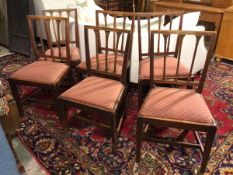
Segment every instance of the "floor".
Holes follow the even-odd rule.
[[[14,149],[17,155],[19,160],[23,166],[26,172],[25,174],[28,175],[46,175],[46,173],[44,171],[35,160],[24,146],[21,142],[18,137],[17,137],[13,139],[12,142]]]
[[[9,49],[6,48],[0,45],[0,56],[5,56],[3,55],[11,54],[9,50]]]
[[[12,140],[12,144],[15,152],[19,160],[23,166],[26,172],[25,175],[43,175],[47,174],[45,172],[40,166],[37,162],[31,155],[30,153],[21,142],[19,138],[17,137],[16,137]],[[14,134],[15,131],[18,127],[19,121],[20,123],[20,118],[18,114],[15,102],[11,102],[9,105],[11,110],[8,116],[4,118],[0,118],[1,124],[6,134],[7,133]]]

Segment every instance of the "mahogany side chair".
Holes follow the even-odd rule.
[[[184,147],[188,146],[200,149],[202,154],[202,159],[200,172],[204,172],[208,161],[212,145],[213,144],[217,126],[210,111],[201,94],[206,76],[208,66],[211,58],[213,57],[214,47],[216,39],[216,32],[210,31],[161,31],[157,30],[151,32],[150,55],[150,90],[138,114],[137,121],[137,140],[136,159],[138,163],[140,160],[141,145],[143,140],[174,145],[180,145]],[[179,77],[180,57],[183,46],[182,44],[186,37],[191,35],[196,38],[196,43],[189,43],[194,45],[194,49],[187,50],[187,52],[191,52],[193,53],[191,57],[186,59],[191,59],[190,69],[186,79],[180,80]],[[192,76],[192,70],[195,63],[200,38],[208,35],[211,39],[206,57],[202,57],[205,61],[205,65],[200,77],[194,80],[191,80]],[[170,35],[176,35],[180,40],[178,47],[178,55],[175,74],[175,77],[171,77],[166,74],[167,70],[166,65],[169,58],[168,42]],[[156,62],[153,61],[158,51],[154,51],[156,49],[154,44],[157,40],[154,40],[155,35],[159,35],[159,33],[164,41],[164,52],[163,57],[164,61],[163,66],[162,77],[155,77],[154,75],[156,71],[160,71],[156,66]],[[157,136],[153,137],[148,135],[148,129],[151,125],[156,127],[156,126],[168,128],[174,128],[181,129],[181,133],[175,138],[166,139],[166,137],[159,137]],[[188,132],[192,132],[196,139],[195,143],[186,142],[184,140]],[[172,84],[180,87],[159,87],[154,85],[157,84]],[[198,132],[202,132],[206,133],[205,144],[203,144]],[[193,86],[193,89],[187,89],[188,86]]]
[[[117,11],[109,11],[97,10],[96,13],[96,26],[104,27],[109,28],[115,29],[130,30],[132,33],[133,34],[135,22],[135,17],[134,13]],[[86,62],[84,61],[77,66],[77,71],[79,75],[81,74],[85,74],[87,70],[86,67]],[[114,41],[111,42],[116,43],[117,35],[116,37],[116,32],[113,32],[112,36],[110,36],[110,39]],[[109,54],[109,60],[108,58],[109,64],[113,64],[112,60],[113,60],[114,55]],[[124,41],[125,39],[124,34],[123,37],[120,39],[122,40],[119,47],[123,48],[124,46]],[[124,65],[123,64],[123,60],[122,59],[118,59],[117,65],[120,66]],[[103,53],[99,58],[100,60],[100,64],[102,63],[105,58]],[[96,64],[96,60],[95,56],[91,58],[91,62],[94,64]],[[132,42],[132,38],[134,37],[131,37],[130,43],[130,47],[131,49]],[[101,49],[101,44],[104,45],[104,43],[99,43]],[[131,57],[131,51],[130,53],[130,59]],[[101,51],[102,50],[99,50],[99,54]],[[128,67],[129,69],[129,64]],[[130,21],[129,19],[130,17]]]
[[[106,128],[111,130],[113,149],[114,151],[116,149],[117,141],[117,133],[120,129],[123,117],[123,112],[124,100],[127,90],[126,80],[127,74],[127,66],[129,63],[131,32],[128,30],[116,29],[93,26],[85,26],[85,34],[86,60],[88,76],[83,80],[63,93],[58,97],[60,109],[59,114],[62,119],[65,126],[67,126],[67,108],[72,106],[82,110],[84,115],[78,114],[76,117],[81,120],[100,127]],[[85,115],[85,112],[97,113],[107,122],[95,122],[92,118],[88,119]],[[89,54],[90,47],[95,47],[96,52],[95,63]],[[112,33],[116,33],[115,45],[109,37]],[[88,40],[91,33],[95,35],[96,40]],[[122,66],[117,65],[120,59],[122,63]],[[122,43],[120,42],[124,42],[123,47],[121,47]],[[126,38],[122,41],[122,37]],[[100,37],[99,32],[103,37]],[[102,43],[106,43],[103,46]]]
[[[41,16],[37,16],[29,15],[28,17],[27,15],[29,34],[30,35],[31,47],[34,55],[38,60],[23,67],[17,71],[12,74],[9,79],[9,83],[14,99],[15,99],[20,116],[23,116],[23,107],[22,102],[26,100],[30,100],[38,102],[54,104],[57,108],[57,97],[59,93],[59,88],[70,71],[70,48],[69,43],[70,33],[69,22],[67,18],[61,17]],[[58,45],[59,55],[55,55],[49,56],[45,54],[46,48],[53,48],[52,38],[52,34],[56,36]],[[38,91],[44,90],[45,89],[50,90],[53,97],[52,101],[44,100],[39,100],[38,98],[34,98]],[[22,85],[37,87],[35,92],[27,96],[21,97],[21,94],[19,92],[19,86]],[[63,41],[66,45],[65,50],[66,48],[67,55],[61,55],[61,47]],[[52,31],[50,27],[52,23],[57,24],[54,27],[56,32]],[[61,38],[61,30],[63,30],[65,34],[62,41]],[[36,29],[38,32],[36,35]]]
[[[78,24],[78,20],[77,9],[50,9],[46,10],[43,10],[42,13],[43,15],[48,16],[52,16],[67,17],[69,21],[70,27],[70,38],[69,42],[70,52],[70,63],[72,74],[72,76],[73,80],[75,76],[74,74],[75,72],[74,68],[81,62],[80,45],[80,41]],[[61,47],[60,51],[58,46],[57,42],[57,39],[55,35],[53,38],[53,43],[54,47],[50,48],[47,49],[45,53],[47,56],[51,56],[51,57],[55,56],[57,57],[60,55],[64,57],[66,57],[67,53],[66,52],[66,44],[63,40],[63,42],[61,42]],[[55,31],[53,32],[56,32],[55,27],[54,28],[55,23],[52,23],[50,27],[52,28],[50,29]],[[62,34],[62,38],[64,38],[64,31],[60,31]],[[56,46],[57,44],[57,47],[54,46]]]
[[[172,21],[173,17],[179,17],[179,24],[175,30],[182,30],[183,14],[181,10],[176,12],[153,12],[147,13],[149,12],[136,13],[137,26],[138,36],[139,68],[138,87],[139,91],[138,102],[139,109],[141,105],[145,96],[144,89],[147,86],[149,86],[149,81],[150,77],[149,66],[150,61],[149,56],[150,51],[149,44],[151,39],[150,36],[151,30],[162,30],[162,26],[165,22],[165,16],[169,23],[169,30],[174,29]],[[171,56],[167,61],[167,73],[171,76],[175,76],[175,66],[177,63],[177,48],[173,52],[169,53]],[[157,69],[154,76],[157,77],[162,77],[162,65],[164,61],[162,57],[158,58],[159,59],[155,59],[155,65]],[[157,37],[156,47],[159,49],[157,55],[163,55],[163,48],[161,48],[161,38],[159,34]],[[184,75],[188,75],[188,71],[181,63],[180,70],[179,74],[180,78]],[[168,43],[168,47],[170,47],[170,37]]]

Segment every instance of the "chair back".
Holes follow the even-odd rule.
[[[75,44],[76,47],[80,48],[80,44],[78,24],[79,21],[78,20],[77,9],[75,8],[73,9],[55,9],[43,10],[42,12],[44,16],[51,16],[66,17],[68,18],[70,26],[71,32],[70,36],[72,36],[73,33],[74,35],[75,36],[70,38],[70,42],[71,44]],[[71,25],[72,23],[72,27],[74,26],[74,28],[72,28],[71,29]]]
[[[109,11],[97,10],[96,13],[96,26],[99,26],[109,28],[126,30],[130,30],[132,33],[132,35],[134,31],[135,21],[135,17],[134,13],[130,12],[114,11]],[[116,36],[114,33],[113,38],[115,44],[116,42]],[[132,45],[133,35],[132,37],[130,42],[130,46]],[[124,36],[123,34],[122,41],[122,45],[124,42]],[[123,46],[124,45],[120,46],[123,47]]]
[[[124,83],[126,83],[127,72],[127,68],[129,64],[129,58],[131,50],[130,49],[130,43],[132,35],[130,30],[116,29],[103,27],[93,26],[85,26],[85,38],[86,58],[87,70],[88,74],[93,74],[111,78],[119,80]],[[96,53],[95,58],[91,58],[96,60],[95,63],[97,64],[92,64],[90,57],[90,41],[91,43],[91,47],[95,47]],[[89,40],[89,35],[95,34],[95,41]],[[115,40],[112,39],[115,35]]]
[[[202,91],[208,67],[210,60],[213,56],[214,52],[214,48],[216,40],[216,31],[196,31],[166,30],[153,30],[151,32],[150,55],[150,87],[153,88],[155,83],[158,84],[163,84],[178,85],[184,87],[191,87],[189,86],[195,87],[197,92],[201,93]],[[163,65],[162,69],[163,73],[162,77],[155,77],[154,74],[156,70],[156,66],[154,61],[160,52],[158,47],[154,47],[157,40],[158,35],[161,35],[161,43],[163,43],[162,47],[163,47],[164,51],[162,55],[163,61]],[[179,41],[177,45],[177,60],[176,65],[172,65],[168,65],[169,56],[174,52],[169,50],[172,49],[168,45],[171,37],[175,37]],[[207,49],[207,54],[202,57],[197,59],[197,57],[199,50],[200,40],[204,38],[201,38],[206,36],[210,37],[210,41],[209,46]],[[186,61],[188,60],[189,64],[185,66],[189,73],[182,78],[179,76],[181,69],[180,70],[181,64],[181,57],[184,52],[189,52],[189,57],[185,57]],[[201,73],[200,77],[194,77],[192,73],[193,72],[193,68],[197,61],[200,61],[200,59],[204,59],[204,68]],[[194,42],[189,44],[188,48],[189,49],[185,50],[186,46],[185,47],[184,40],[191,36],[194,37]],[[172,66],[174,71],[175,75],[174,77],[169,76],[168,69]],[[161,54],[159,56],[161,59]],[[193,47],[190,46],[193,45]],[[181,50],[184,49],[184,51]]]
[[[64,61],[69,62],[70,60],[70,29],[69,22],[68,18],[63,17],[51,16],[42,16],[28,15],[27,18],[28,22],[29,32],[32,50],[34,54],[37,58],[43,58],[44,60],[55,61]],[[66,55],[62,54],[62,50],[61,48],[63,45],[66,49]],[[57,47],[58,49],[58,54],[53,53],[53,47]],[[47,55],[46,52],[49,49],[51,49],[51,55]],[[39,36],[35,32],[34,28],[36,25],[36,30],[38,30]],[[45,33],[45,39],[43,35],[43,34],[43,30]],[[54,38],[51,36],[55,36],[55,40],[51,39]]]
[[[138,44],[139,58],[140,62],[143,58],[148,58],[149,56],[150,48],[149,48],[151,37],[150,39],[151,34],[151,30],[163,30],[163,26],[165,22],[165,18],[168,20],[169,24],[169,30],[173,29],[174,30],[180,30],[182,29],[183,17],[184,12],[182,11],[176,11],[172,12],[149,12],[135,13],[135,20],[137,20],[136,25],[137,25],[138,39]],[[180,17],[178,26],[173,26],[173,24],[172,20],[176,17]],[[158,54],[160,54],[161,51],[162,53],[162,49],[158,47],[161,39],[159,34],[158,36],[156,44],[159,50]],[[170,54],[172,54],[176,55],[177,54],[177,50]],[[168,42],[168,46],[170,46],[170,39]]]

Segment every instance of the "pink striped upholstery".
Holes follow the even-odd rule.
[[[65,64],[61,63],[46,61],[37,61],[23,67],[11,75],[11,78],[18,80],[22,80],[30,82],[46,84],[56,84],[60,79],[68,70],[69,66]]]
[[[115,111],[115,109],[118,103],[124,89],[124,85],[118,81],[113,80],[94,76],[90,77],[88,77],[74,86],[69,89],[59,96],[59,98],[74,102],[96,107],[96,108],[100,108],[111,112]]]
[[[169,57],[169,59],[167,56],[166,61],[166,72],[165,77],[170,78],[175,77],[176,73],[177,63],[178,62],[176,58]],[[140,65],[139,78],[142,79],[149,79],[150,77],[150,59],[142,59],[144,60],[140,61]],[[159,78],[163,76],[164,62],[164,58],[157,58],[159,59],[154,59],[154,74],[156,78]],[[186,68],[180,63],[179,67],[179,71],[178,76],[181,77],[187,77],[189,73],[188,69]]]
[[[71,61],[79,61],[80,59],[80,57],[79,48],[75,47],[70,47],[70,51]],[[53,49],[52,47],[53,53],[53,54],[55,57],[59,57],[59,49],[58,47],[54,47]],[[61,55],[64,59],[65,58],[67,57],[66,52],[66,47],[61,47]],[[45,53],[45,55],[50,56],[52,56],[51,49],[48,49]]]
[[[142,107],[138,113],[145,118],[154,118],[164,120],[189,121],[188,122],[212,124],[212,116],[202,96],[194,91],[185,89],[167,88],[155,88],[150,91]]]
[[[122,74],[123,62],[123,56],[119,55],[117,55],[116,70],[116,74],[120,75]],[[109,72],[113,72],[114,68],[114,63],[115,55],[113,54],[109,54],[108,57],[108,68]],[[103,71],[105,71],[105,65],[106,61],[105,58],[105,54],[99,54],[99,69]],[[93,57],[89,60],[91,60],[91,68],[93,69],[97,69],[97,66],[96,57]],[[85,70],[86,70],[86,62],[81,62],[77,67],[80,69]]]

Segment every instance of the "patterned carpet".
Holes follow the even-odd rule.
[[[11,54],[13,55],[9,55],[0,57],[0,80],[4,85],[8,91],[8,93],[7,97],[10,102],[13,99],[11,93],[9,89],[9,86],[7,80],[12,73],[17,70],[23,66],[28,64],[34,61],[34,59],[17,54]]]
[[[95,128],[77,121],[75,118],[79,111],[72,109],[69,110],[69,122],[71,126],[68,131],[64,131],[58,120],[56,113],[52,107],[35,104],[31,104],[25,107],[25,116],[21,124],[18,129],[18,134],[23,143],[47,172],[51,174],[139,174],[156,174],[156,175],[169,174],[182,175],[195,174],[200,166],[201,156],[200,151],[188,148],[184,149],[180,147],[157,144],[146,142],[143,143],[142,160],[140,164],[135,163],[135,139],[137,107],[137,91],[132,88],[128,95],[126,112],[127,116],[123,126],[118,145],[118,151],[112,152],[111,148],[110,132]],[[218,124],[218,129],[217,134],[207,169],[205,174],[232,174],[233,170],[233,88],[233,66],[225,64],[218,64],[214,62],[210,65],[204,89],[203,94],[208,105]],[[14,67],[13,71],[20,66],[29,63],[28,59],[22,58],[22,62],[12,62],[1,67],[1,79],[5,80],[12,72],[10,67]],[[180,132],[175,129],[168,129],[166,130],[157,128],[151,130],[151,134],[155,133],[172,136]],[[96,119],[102,117],[94,115],[91,117]],[[192,135],[189,135],[187,139],[192,140]],[[205,139],[204,133],[202,134],[203,142]]]

